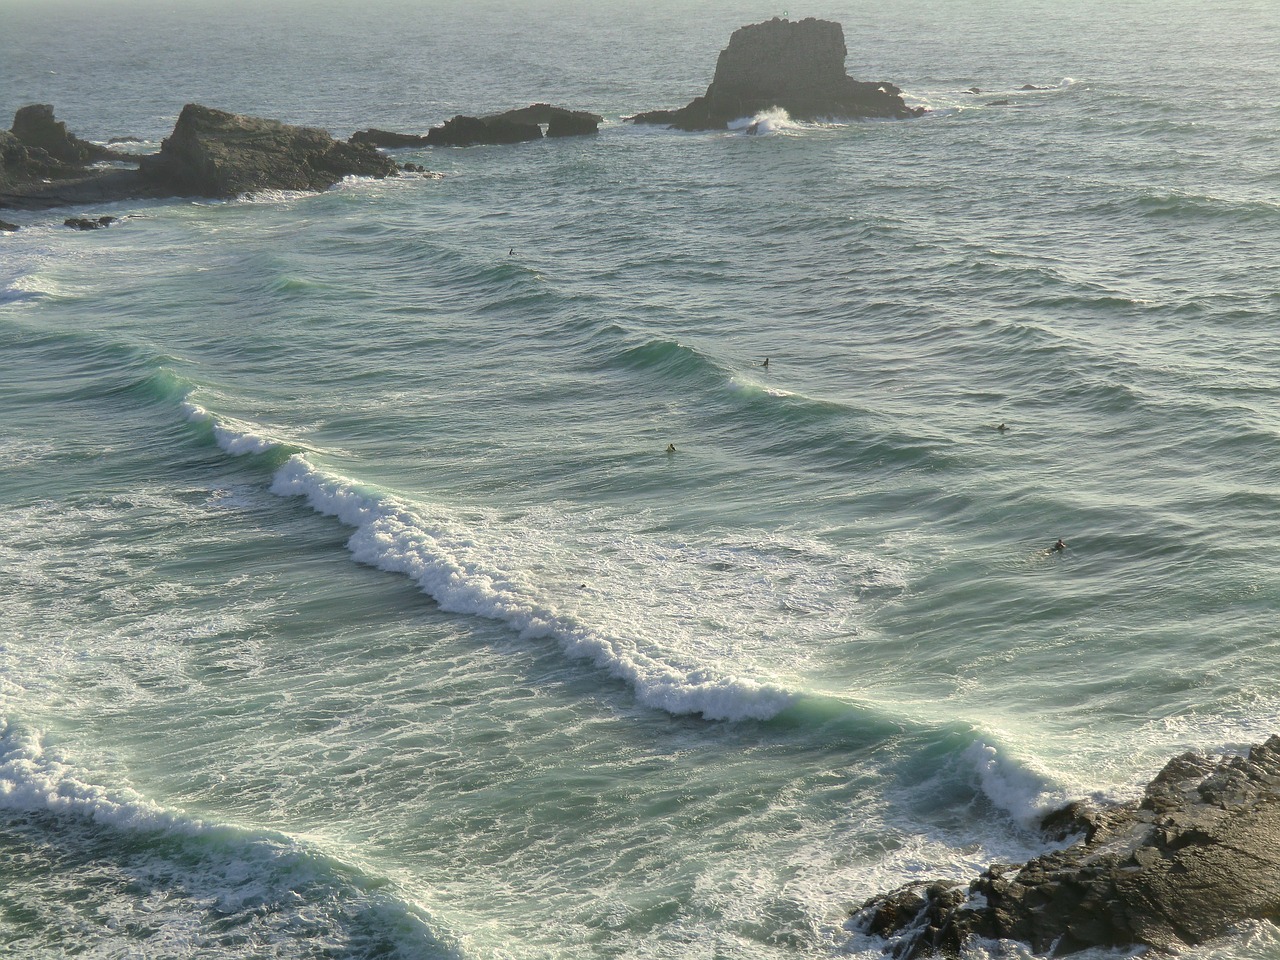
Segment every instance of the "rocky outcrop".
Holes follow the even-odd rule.
[[[33,104],[21,108],[16,112],[10,133],[24,146],[41,150],[54,160],[63,164],[77,166],[104,160],[126,159],[123,155],[76,137],[68,131],[65,123],[55,120],[53,106],[44,104]]]
[[[425,135],[407,134],[371,128],[353,133],[349,142],[367,144],[375,147],[392,149],[427,145],[428,139]]]
[[[432,128],[427,135],[427,144],[433,146],[448,146],[463,147],[481,145],[511,144],[541,139],[543,135],[539,124],[508,120],[500,117],[489,119],[461,115],[457,115],[438,127]]]
[[[326,131],[316,128],[286,125],[278,121],[234,114],[195,104],[185,105],[171,135],[163,141],[159,153],[141,158],[141,174],[149,185],[181,195],[228,197],[263,189],[302,190],[325,190],[348,175],[382,177],[394,174],[396,165],[369,145],[334,140]]]
[[[921,115],[924,109],[907,107],[897,86],[886,82],[864,82],[851,79],[845,72],[846,49],[842,27],[838,23],[810,18],[796,22],[777,18],[767,22],[741,27],[732,34],[729,45],[719,56],[714,78],[706,93],[679,110],[642,113],[632,118],[635,122],[664,124],[683,130],[723,129],[730,122],[779,106],[795,119],[806,120],[854,118],[905,118]]]
[[[65,123],[55,120],[52,106],[34,104],[20,108],[15,114],[12,130],[0,132],[0,191],[26,184],[65,180],[85,176],[84,165],[101,160],[128,159],[106,149],[78,138],[68,132]]]
[[[539,140],[544,136],[542,127],[547,126],[546,137],[559,137],[595,134],[602,117],[583,111],[575,111],[540,103],[531,106],[480,117],[458,115],[427,132],[426,144],[433,146],[466,146],[511,144]]]
[[[972,937],[1021,941],[1037,952],[1061,955],[1093,947],[1124,948],[1145,945],[1168,953],[1221,936],[1234,924],[1247,919],[1280,920],[1280,737],[1274,736],[1244,757],[1211,758],[1191,753],[1173,759],[1148,786],[1142,800],[1098,811],[1075,805],[1048,818],[1046,828],[1080,833],[1075,844],[1018,866],[994,865],[970,884],[914,883],[864,904],[855,914],[855,925],[866,932],[891,939],[885,951],[902,960],[938,954],[957,958]]]
[[[517,123],[528,123],[546,126],[546,137],[559,137],[596,134],[603,117],[584,111],[575,111],[542,103],[538,103],[527,107],[508,111],[485,118],[486,122],[506,120]]]
[[[65,226],[81,230],[92,230],[105,228],[116,222],[117,218],[110,216],[102,216],[95,218],[69,218],[64,221]]]

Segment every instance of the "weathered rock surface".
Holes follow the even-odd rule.
[[[851,79],[845,72],[846,49],[842,27],[838,23],[810,18],[795,22],[774,17],[772,21],[741,27],[732,34],[728,47],[719,55],[714,78],[705,95],[674,111],[654,111],[637,115],[634,122],[664,124],[685,130],[723,129],[731,120],[747,117],[776,106],[786,110],[794,119],[809,120],[833,118],[905,118],[921,115],[924,109],[907,107],[897,86],[886,82],[864,82]]]
[[[855,926],[891,940],[885,951],[902,960],[937,954],[956,958],[970,937],[1016,940],[1057,956],[1092,947],[1150,946],[1167,953],[1223,935],[1234,924],[1247,919],[1280,920],[1280,736],[1274,736],[1244,757],[1209,758],[1192,752],[1173,759],[1148,786],[1141,801],[1097,811],[1076,805],[1047,818],[1047,828],[1084,833],[1075,844],[1018,866],[994,865],[967,886],[937,882],[912,884],[864,904],[855,914]]]
[[[17,225],[6,221],[0,220],[0,232],[15,232],[21,228]]]
[[[142,178],[150,184],[183,195],[229,197],[262,189],[325,190],[348,175],[384,177],[394,174],[396,165],[369,145],[334,140],[324,129],[286,125],[274,120],[238,115],[195,104],[185,105],[172,132],[155,155],[140,158]]]
[[[458,115],[428,132],[426,142],[432,146],[463,146],[511,144],[539,140],[544,136],[542,126],[547,126],[546,137],[556,137],[595,134],[602,117],[583,111],[574,111],[541,103],[482,117]]]
[[[376,147],[391,149],[426,145],[428,141],[427,135],[407,134],[373,128],[355,132],[350,138],[350,142],[367,144]]]
[[[53,106],[45,104],[33,104],[21,108],[16,112],[10,133],[24,146],[41,150],[60,163],[79,166],[103,160],[126,159],[123,155],[76,137],[68,131],[65,123],[55,120]]]
[[[11,131],[0,131],[0,193],[28,184],[69,179],[85,175],[84,165],[100,160],[125,159],[111,151],[75,137],[67,131],[65,123],[55,120],[52,106],[33,104],[18,109]]]
[[[95,218],[69,218],[64,221],[64,225],[70,227],[81,230],[90,230],[106,228],[113,223],[117,222],[117,218],[110,216],[102,216]]]
[[[484,118],[488,122],[498,120],[546,125],[546,137],[558,137],[596,134],[603,117],[584,111],[575,111],[543,103],[538,103],[522,108],[511,110]]]
[[[427,143],[432,146],[452,146],[461,147],[481,145],[511,144],[541,139],[543,135],[540,126],[530,123],[522,123],[500,120],[489,121],[481,118],[463,115],[457,115],[438,127],[432,128],[427,135]]]

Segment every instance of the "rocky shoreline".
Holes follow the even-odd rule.
[[[1280,736],[1274,736],[1242,756],[1210,757],[1191,752],[1175,758],[1150,782],[1140,800],[1103,809],[1077,804],[1047,816],[1042,825],[1050,839],[1076,838],[1070,845],[1020,865],[994,864],[968,884],[918,881],[868,901],[853,911],[853,929],[885,939],[884,952],[899,960],[939,955],[957,959],[974,939],[1022,942],[1038,953],[1059,956],[1095,947],[1126,949],[1145,946],[1167,954],[1222,936],[1235,924],[1248,920],[1280,920]]]
[[[0,208],[31,210],[128,200],[191,196],[226,198],[264,189],[324,190],[347,176],[387,177],[403,170],[426,174],[421,165],[398,165],[379,149],[514,144],[549,138],[595,135],[602,117],[543,103],[482,117],[459,115],[421,135],[368,128],[341,142],[320,129],[227,112],[189,102],[157,154],[140,156],[116,151],[76,138],[56,119],[51,105],[35,104],[19,109],[10,131],[0,131]],[[798,119],[910,118],[925,111],[907,107],[894,84],[857,82],[844,73],[846,49],[841,25],[811,18],[798,22],[776,19],[738,29],[721,55],[708,93],[679,110],[642,113],[630,118],[637,123],[661,124],[683,130],[723,129],[729,122],[776,106]]]

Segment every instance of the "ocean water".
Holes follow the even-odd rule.
[[[1035,816],[1071,798],[1130,798],[1176,752],[1236,750],[1275,731],[1280,704],[1275,538],[1280,507],[1280,158],[1280,7],[1267,1],[822,3],[786,13],[843,22],[852,76],[895,81],[928,116],[908,122],[799,123],[776,111],[721,133],[686,134],[622,123],[633,111],[681,105],[704,88],[731,30],[785,11],[751,2],[256,3],[0,0],[0,113],[45,101],[82,137],[138,136],[153,151],[187,100],[348,133],[367,126],[421,131],[451,116],[548,101],[606,116],[599,136],[509,147],[395,152],[444,176],[348,181],[323,194],[264,194],[228,202],[177,200],[3,215],[24,228],[0,242],[0,949],[19,958],[769,958],[878,957],[881,945],[849,927],[850,907],[913,878],[968,878],[989,863],[1043,853]],[[1190,957],[1280,957],[1277,929],[1250,923]],[[93,234],[60,226],[71,213],[124,218]]]

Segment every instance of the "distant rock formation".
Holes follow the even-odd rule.
[[[391,149],[426,145],[429,139],[424,135],[398,133],[374,128],[355,132],[349,137],[350,142],[367,144],[375,147]]]
[[[538,102],[529,106],[486,117],[486,121],[506,120],[518,123],[531,123],[547,126],[546,137],[558,137],[596,134],[603,117],[584,111],[575,111]]]
[[[25,146],[42,150],[59,163],[71,165],[82,165],[103,160],[125,159],[124,156],[70,134],[64,122],[55,120],[53,106],[44,104],[33,104],[21,108],[16,112],[11,130],[12,135]]]
[[[163,141],[160,152],[140,159],[142,178],[151,185],[181,195],[228,197],[263,189],[324,190],[348,176],[388,177],[396,172],[396,165],[369,145],[334,140],[326,131],[316,128],[285,125],[278,121],[234,114],[195,104],[185,105],[171,135]]]
[[[541,104],[535,104],[527,107],[481,117],[458,115],[428,132],[426,142],[432,146],[465,146],[511,144],[537,140],[543,137],[542,125],[547,125],[547,137],[575,136],[596,133],[602,118],[594,114]]]
[[[31,182],[58,181],[83,176],[85,164],[101,159],[115,159],[116,155],[106,149],[76,138],[67,131],[65,123],[55,120],[52,106],[36,104],[21,108],[16,112],[12,130],[0,132],[0,191]]]
[[[923,108],[909,108],[901,97],[901,89],[888,82],[858,82],[845,74],[846,49],[842,27],[838,23],[810,18],[795,22],[774,17],[772,21],[741,27],[732,34],[728,47],[720,53],[714,77],[705,94],[679,110],[642,113],[632,118],[637,123],[665,124],[683,130],[722,129],[731,121],[779,106],[795,119],[808,120],[851,118],[904,118],[922,115]]]
[[[1192,752],[1173,759],[1148,786],[1141,801],[1096,811],[1076,804],[1047,818],[1046,827],[1062,835],[1083,834],[1075,844],[1018,866],[994,865],[966,886],[933,881],[914,883],[864,904],[855,914],[855,924],[866,932],[892,939],[885,951],[902,960],[939,954],[957,958],[972,937],[1021,941],[1037,952],[1059,956],[1093,947],[1125,949],[1143,944],[1170,953],[1217,937],[1245,919],[1280,920],[1280,736],[1274,736],[1244,757],[1209,758]]]

